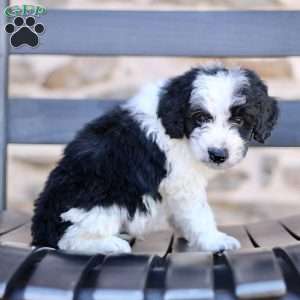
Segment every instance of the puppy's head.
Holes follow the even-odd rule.
[[[278,117],[278,110],[276,100],[268,95],[267,87],[254,71],[242,68],[228,69],[221,66],[195,68],[184,74],[168,81],[162,91],[158,113],[167,134],[173,139],[187,139],[194,156],[199,160],[214,168],[224,168],[233,166],[237,163],[246,155],[249,143],[252,138],[261,143],[269,137]]]

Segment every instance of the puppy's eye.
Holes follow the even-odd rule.
[[[206,113],[200,112],[196,112],[192,114],[193,119],[195,120],[196,124],[201,125],[205,123],[209,123],[208,122],[212,121],[212,116]]]
[[[240,117],[235,117],[231,119],[231,121],[232,125],[238,127],[242,127],[244,123],[244,120]]]

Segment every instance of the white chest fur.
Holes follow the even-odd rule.
[[[200,165],[200,163],[194,160],[190,153],[186,140],[174,140],[169,142],[169,144],[165,151],[167,159],[168,176],[160,183],[159,191],[162,196],[162,203],[155,201],[149,196],[146,195],[142,198],[149,212],[148,214],[141,213],[137,211],[132,221],[128,222],[126,226],[127,231],[136,236],[141,236],[146,232],[156,230],[167,226],[166,218],[170,218],[170,212],[175,209],[180,213],[184,213],[184,208],[190,206],[190,203],[196,201],[202,205],[202,204],[206,203],[206,193],[205,195],[206,180],[203,175],[205,171],[204,167]]]
[[[175,197],[173,196],[180,194],[190,195],[194,197],[201,191],[205,189],[207,183],[204,175],[206,171],[204,166],[200,163],[196,161],[190,151],[187,140],[183,139],[181,140],[171,140],[169,148],[166,152],[168,171],[168,175],[162,182],[160,187],[160,191],[164,197],[169,198]]]

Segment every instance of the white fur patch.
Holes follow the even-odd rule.
[[[234,105],[240,105],[245,103],[246,99],[238,93],[239,89],[249,84],[248,80],[241,69],[237,68],[225,72],[221,71],[214,75],[209,75],[202,73],[199,74],[193,84],[194,88],[191,97],[191,105],[195,108],[202,108],[209,112],[214,119],[210,122],[206,123],[203,127],[199,127],[195,128],[190,137],[190,145],[194,155],[197,159],[206,163],[210,166],[216,168],[225,168],[230,167],[236,164],[243,158],[245,146],[244,141],[241,137],[237,128],[233,127],[229,119],[231,115],[230,108]],[[229,157],[222,165],[216,165],[210,162],[208,152],[208,148],[227,148]]]
[[[120,232],[127,231],[131,236],[138,237],[142,237],[144,233],[155,230],[159,224],[163,224],[161,219],[164,218],[162,204],[153,200],[150,196],[146,195],[142,198],[148,210],[147,214],[137,211],[132,220],[129,218],[127,210],[119,207],[115,205],[107,208],[97,206],[88,211],[83,209],[73,208],[62,214],[61,217],[63,221],[69,221],[73,224],[68,227],[58,244],[60,249],[88,253],[129,252],[130,247],[127,241],[124,241],[117,236]]]
[[[61,217],[63,221],[69,221],[74,224],[71,226],[76,233],[89,234],[104,237],[113,235],[119,233],[120,229],[127,218],[127,212],[119,207],[115,205],[108,208],[101,207],[97,206],[88,211],[83,209],[73,208],[62,214]]]
[[[166,217],[165,212],[164,203],[158,202],[159,201],[154,201],[152,197],[145,195],[143,197],[143,201],[148,211],[147,215],[143,212],[137,211],[133,219],[129,222],[127,222],[125,230],[133,236],[141,238],[145,233],[152,231],[158,230],[166,226]]]
[[[246,99],[244,97],[237,94],[238,89],[246,85],[250,85],[247,78],[241,69],[237,68],[230,70],[226,72],[221,71],[214,75],[210,75],[200,72],[195,80],[193,84],[193,90],[191,96],[191,105],[195,107],[204,107],[214,115],[218,115],[216,114],[227,116],[230,106],[234,104],[241,104],[245,103]]]
[[[146,136],[157,144],[160,149],[165,152],[169,149],[169,137],[165,133],[165,129],[162,124],[160,120],[157,116],[157,111],[159,103],[159,99],[162,86],[167,82],[161,81],[156,84],[149,84],[142,88],[140,92],[134,97],[122,106],[130,112],[132,117],[137,120],[140,125],[141,129],[145,132]]]
[[[62,214],[61,217],[63,221],[70,221],[72,224],[68,228],[58,243],[58,247],[61,249],[91,254],[96,253],[121,252],[129,252],[130,248],[129,244],[116,236],[120,231],[124,222],[127,218],[127,211],[116,206],[105,208],[97,206],[88,211],[83,209],[73,208]]]

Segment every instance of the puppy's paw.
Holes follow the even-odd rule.
[[[59,248],[63,250],[75,252],[84,254],[93,255],[101,253],[102,254],[106,254],[129,253],[131,252],[131,248],[128,242],[116,236],[112,236],[108,237],[95,239],[80,239],[76,238],[70,239],[65,238],[61,240],[58,244]]]
[[[102,240],[99,244],[100,247],[99,252],[102,253],[106,254],[107,253],[129,253],[131,252],[131,248],[128,242],[127,241],[115,236],[113,236]]]
[[[240,242],[236,239],[222,232],[216,231],[217,232],[206,234],[204,234],[200,236],[196,243],[196,246],[205,251],[219,252],[227,250],[235,250],[240,248]]]

